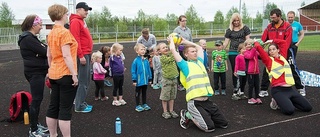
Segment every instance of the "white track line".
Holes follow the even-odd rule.
[[[318,113],[308,115],[295,118],[285,120],[277,122],[275,122],[263,125],[250,128],[245,129],[232,132],[220,135],[214,136],[216,137],[220,137],[236,134],[242,132],[243,132],[256,129],[265,127],[278,124],[292,121],[304,118],[315,116],[320,114],[320,112]]]

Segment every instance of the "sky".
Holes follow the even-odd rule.
[[[303,1],[308,5],[318,0],[0,0],[1,3],[6,2],[15,15],[15,19],[24,19],[27,15],[31,14],[35,14],[39,15],[42,19],[49,19],[47,12],[48,7],[54,4],[61,4],[67,7],[72,7],[72,2],[75,1],[74,7],[78,2],[86,2],[89,6],[93,8],[92,12],[101,12],[103,6],[106,6],[110,11],[113,16],[133,18],[137,17],[137,13],[141,8],[145,14],[150,15],[158,15],[162,18],[165,18],[167,13],[173,13],[178,16],[184,13],[192,4],[195,8],[199,16],[203,17],[207,21],[213,21],[215,13],[219,10],[225,15],[229,10],[232,6],[239,8],[240,2],[245,3],[250,16],[254,18],[258,10],[262,14],[264,6],[268,2],[276,4],[281,9],[285,12],[292,10],[296,12],[300,6]]]

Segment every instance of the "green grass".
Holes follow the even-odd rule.
[[[320,51],[320,36],[318,35],[313,35],[309,36],[305,36],[301,43],[300,42],[299,49],[297,50],[302,51]],[[214,42],[212,41],[208,42],[207,43],[207,48],[209,49],[213,49],[214,47]]]

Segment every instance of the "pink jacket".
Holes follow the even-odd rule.
[[[247,70],[247,74],[259,74],[259,68],[258,53],[256,49],[254,48],[253,48],[250,50],[245,51],[244,55],[245,59],[248,59],[248,62],[247,66],[248,66]]]

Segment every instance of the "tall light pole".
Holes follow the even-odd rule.
[[[183,6],[184,12],[183,14],[187,13],[186,12],[186,11],[185,7],[181,4],[179,4],[182,8]]]

